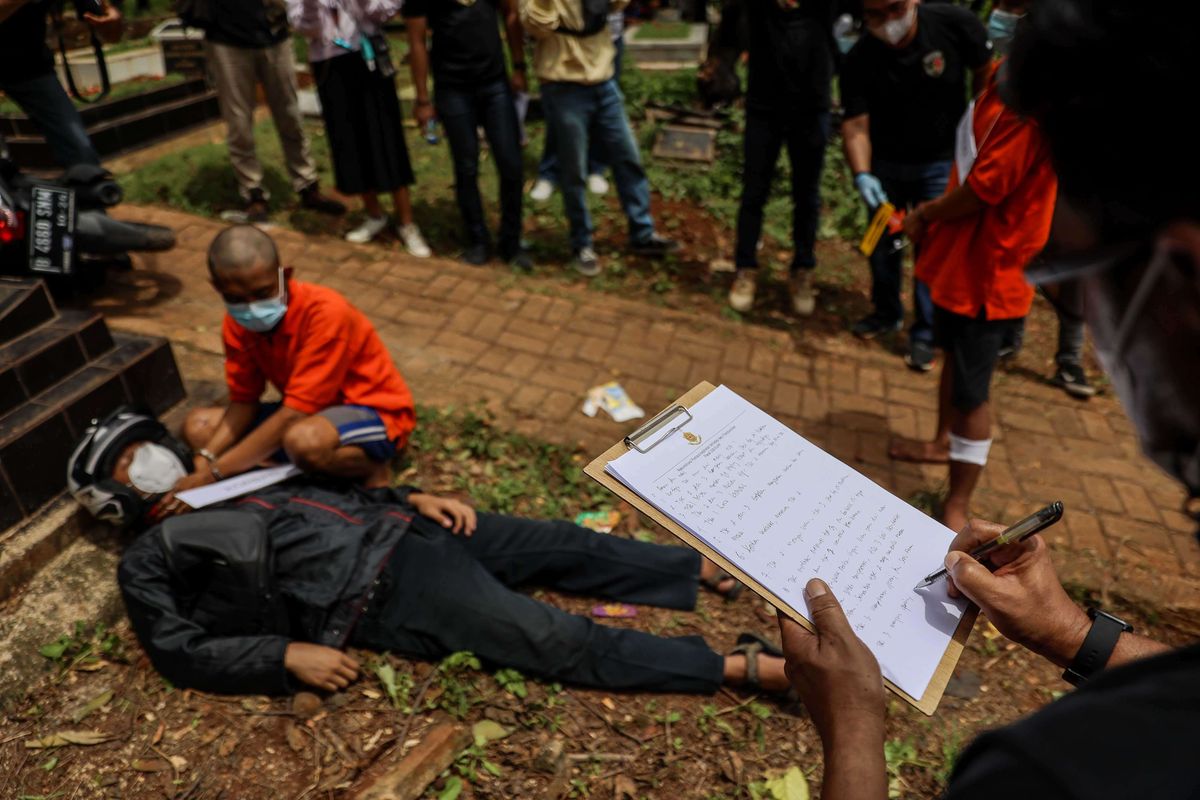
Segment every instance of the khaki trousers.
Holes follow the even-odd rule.
[[[317,182],[318,176],[302,126],[298,103],[292,44],[289,39],[275,46],[264,48],[245,48],[210,42],[205,43],[209,69],[216,87],[221,113],[226,126],[229,154],[241,195],[246,200],[254,189],[263,190],[263,170],[256,154],[253,128],[257,86],[261,84],[280,139],[292,188],[299,191]]]

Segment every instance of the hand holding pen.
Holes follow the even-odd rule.
[[[1059,521],[1063,516],[1064,507],[1061,501],[1056,501],[1006,529],[998,536],[976,547],[969,552],[969,556],[980,562],[986,562],[993,553],[1008,545],[1020,543]],[[942,568],[928,575],[914,590],[925,588],[948,576],[948,569]]]
[[[1020,542],[990,548],[987,566],[968,554],[990,543],[1007,530],[1004,526],[973,519],[953,541],[945,561],[949,573],[947,588],[952,597],[965,597],[978,606],[991,623],[1006,637],[1064,667],[1071,662],[1090,626],[1090,621],[1085,611],[1069,597],[1057,576],[1048,545],[1042,537],[1029,534]]]

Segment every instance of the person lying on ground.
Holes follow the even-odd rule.
[[[514,587],[534,585],[621,602],[693,610],[701,584],[729,597],[741,586],[689,548],[657,545],[596,533],[567,522],[535,520],[476,512],[466,504],[408,488],[369,488],[306,475],[213,508],[170,518],[149,528],[126,548],[117,577],[133,628],[155,667],[176,686],[223,693],[289,693],[306,685],[330,691],[344,688],[358,675],[359,663],[344,649],[357,647],[431,660],[469,650],[491,667],[508,667],[552,681],[610,689],[712,693],[725,683],[776,692],[788,689],[782,660],[750,635],[728,656],[713,651],[700,636],[664,638],[636,630],[603,626],[520,593]],[[92,514],[111,522],[144,525],[146,509],[155,501],[158,472],[191,469],[186,447],[150,417],[123,410],[92,427],[70,458],[71,492]]]
[[[303,470],[363,481],[370,486],[383,486],[388,481],[388,462],[405,443],[417,423],[412,395],[370,320],[337,291],[293,279],[293,268],[283,266],[271,237],[251,225],[235,225],[215,236],[207,255],[212,284],[227,306],[222,332],[230,403],[225,407],[194,408],[187,416],[182,436],[195,453],[194,462],[174,490],[194,488],[253,469],[270,460],[289,460]],[[187,510],[172,492],[163,499],[158,513],[165,515]],[[282,394],[282,402],[261,401],[268,382]]]
[[[1025,274],[1034,282],[1072,288],[1104,365],[1147,456],[1182,485],[1188,498],[1183,511],[1200,522],[1200,201],[1190,189],[1200,175],[1200,152],[1193,147],[1191,124],[1192,63],[1200,38],[1200,4],[1176,4],[1168,27],[1158,6],[1134,0],[1056,0],[1034,4],[1013,39],[1007,87],[1016,108],[1038,120],[1050,143],[1059,183],[1053,235],[1045,253]],[[978,738],[957,762],[945,799],[1004,800],[1015,797],[1085,800],[1192,800],[1200,795],[1194,743],[1200,738],[1200,644],[1170,652],[1103,612],[1084,613],[1062,589],[1040,536],[992,556],[994,573],[962,552],[997,534],[997,526],[973,523],[955,539],[946,560],[954,589],[974,601],[1003,634],[1068,670],[1063,677],[1082,687],[1026,719]],[[781,621],[789,673],[822,736],[825,749],[823,800],[886,797],[882,677],[874,658],[849,627],[836,600],[823,583],[814,580],[807,589],[816,635]],[[1195,537],[1175,537],[1177,546],[1195,554]],[[1159,109],[1154,125],[1147,126],[1142,109]]]

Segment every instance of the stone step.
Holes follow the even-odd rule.
[[[55,306],[43,282],[39,280],[9,277],[0,277],[0,346],[23,335],[54,318],[55,314]]]
[[[43,324],[0,347],[0,417],[37,396],[113,348],[113,340],[101,315],[95,312],[67,310]],[[0,436],[4,429],[0,421]]]
[[[97,346],[102,339],[94,331],[95,322],[69,318],[57,332],[70,334],[64,341],[77,342],[82,357],[70,362],[71,370],[0,418],[0,531],[31,515],[66,488],[66,464],[69,454],[91,420],[127,403],[148,407],[154,414],[161,414],[184,398],[185,393],[168,341],[160,338],[117,335],[108,340],[109,347],[93,357],[81,358],[88,354],[84,339]],[[55,344],[56,352],[71,353],[70,348]],[[58,363],[44,367],[60,371]]]

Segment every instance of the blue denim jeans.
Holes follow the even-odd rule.
[[[479,148],[478,127],[483,126],[499,174],[501,219],[499,235],[499,253],[505,260],[514,257],[520,249],[523,169],[518,122],[509,85],[505,79],[468,90],[435,86],[435,107],[449,143],[454,165],[456,199],[470,244],[491,246],[478,185],[479,165]]]
[[[629,223],[630,240],[634,243],[644,241],[654,234],[654,225],[650,215],[650,198],[649,185],[624,108],[624,99],[614,79],[592,85],[563,82],[542,83],[542,97],[548,128],[553,128],[559,165],[560,186],[565,210],[570,226],[570,242],[574,252],[591,245],[593,230],[585,195],[588,143],[597,142],[610,165],[620,201]]]
[[[953,162],[945,161],[916,164],[904,164],[876,160],[873,165],[873,173],[881,182],[890,202],[898,208],[914,207],[919,203],[939,197],[945,192]],[[898,237],[884,235],[870,260],[872,279],[872,300],[875,315],[885,323],[903,319],[904,312],[901,300],[901,287],[903,275],[903,250],[897,250]],[[909,335],[911,341],[933,342],[932,324],[933,306],[928,285],[914,277],[914,319]]]
[[[0,74],[0,89],[12,99],[37,126],[41,131],[57,164],[65,169],[78,164],[99,165],[100,159],[88,135],[82,118],[53,71],[33,78],[23,81],[7,81]]]
[[[829,132],[830,116],[828,112],[817,112],[804,122],[788,123],[772,117],[751,111],[747,114],[744,135],[743,188],[738,214],[735,264],[738,269],[758,268],[757,247],[763,224],[763,212],[776,172],[780,151],[786,145],[791,168],[791,192],[793,208],[793,256],[790,271],[815,268],[815,243],[821,206],[820,184]]]
[[[543,152],[538,168],[538,177],[555,185],[559,185],[557,150],[556,140],[551,126],[546,125]],[[588,175],[602,175],[607,171],[608,167],[600,148],[594,140],[588,147]],[[615,52],[613,80],[619,83],[624,51],[624,37],[614,39]]]

